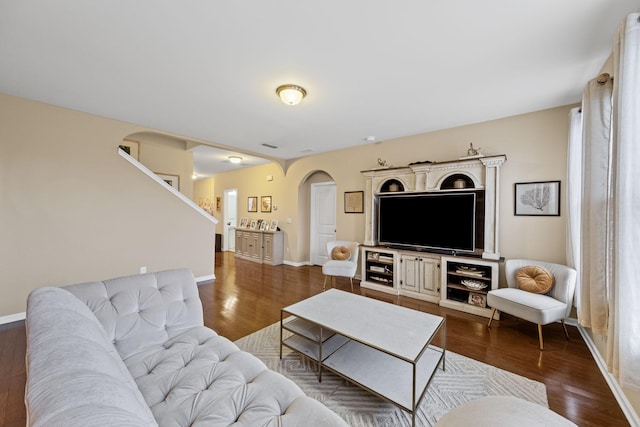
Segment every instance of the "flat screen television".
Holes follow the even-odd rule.
[[[379,196],[378,201],[377,219],[378,225],[378,241],[380,245],[418,250],[428,250],[450,252],[474,252],[476,243],[476,194],[472,192],[457,192],[453,193],[438,193],[384,194]]]

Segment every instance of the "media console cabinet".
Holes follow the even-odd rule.
[[[499,248],[499,182],[500,168],[506,161],[506,155],[483,156],[479,155],[443,162],[419,162],[403,167],[380,168],[361,172],[365,178],[365,239],[361,251],[361,287],[407,296],[440,304],[441,306],[489,317],[492,311],[486,304],[487,291],[498,288],[499,263],[501,259]],[[387,248],[378,244],[378,208],[380,196],[391,193],[405,194],[420,193],[451,193],[474,192],[481,201],[476,206],[476,251],[472,254],[443,254],[403,249]],[[455,224],[442,224],[443,227],[455,227]],[[424,219],[428,222],[428,211]]]
[[[492,309],[486,305],[486,295],[489,290],[498,289],[499,269],[499,260],[489,260],[471,257],[442,255],[433,253],[393,249],[384,247],[362,246],[361,251],[361,287],[398,295],[406,296],[435,303],[445,307],[491,318]]]

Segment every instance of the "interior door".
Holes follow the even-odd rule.
[[[235,229],[237,225],[237,189],[230,189],[228,190],[224,190],[224,196],[223,209],[224,213],[223,226],[223,238],[222,251],[235,251]]]
[[[328,182],[326,183],[315,183],[311,184],[311,204],[310,208],[311,212],[310,229],[310,253],[311,263],[315,265],[323,265],[329,258],[326,248],[327,241],[336,240],[336,186],[334,182]]]

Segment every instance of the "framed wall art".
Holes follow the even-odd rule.
[[[261,199],[261,212],[271,212],[272,210],[272,197],[270,196],[262,196]]]
[[[257,196],[252,196],[248,197],[247,211],[250,212],[257,212],[257,208],[258,198]]]
[[[545,181],[541,182],[514,183],[514,215],[519,216],[560,216],[560,181]]]
[[[269,227],[269,231],[277,231],[278,229],[278,220],[274,220],[276,219],[272,220],[271,221]]]
[[[179,175],[166,174],[160,173],[156,173],[156,175],[162,179],[165,182],[172,187],[173,187],[178,190],[179,190],[180,182]]]
[[[124,140],[120,143],[118,148],[126,153],[136,160],[139,160],[139,142],[136,141]]]
[[[364,213],[364,208],[363,199],[364,193],[363,191],[350,191],[344,193],[344,213]]]

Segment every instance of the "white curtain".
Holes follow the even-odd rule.
[[[583,147],[581,155],[582,168],[581,221],[582,227],[581,244],[581,288],[578,306],[578,320],[581,325],[592,329],[595,334],[607,335],[609,315],[608,307],[609,269],[611,246],[610,212],[611,208],[611,184],[610,180],[612,163],[611,142],[611,105],[613,82],[607,75],[588,82],[583,94]]]
[[[615,314],[610,321],[607,342],[607,364],[622,386],[640,392],[640,221],[636,218],[640,213],[640,29],[640,14],[635,13],[628,16],[617,32],[614,47],[613,137],[614,171],[612,178],[614,205],[613,221],[614,225],[612,262],[613,266],[612,289],[610,293],[610,311]]]
[[[607,366],[623,388],[640,392],[640,220],[635,219],[640,213],[640,14],[636,13],[628,16],[617,32],[613,50],[614,73],[613,80],[601,76],[588,84],[583,95],[583,129],[582,150],[575,149],[573,139],[569,144],[569,191],[574,191],[578,173],[582,174],[582,195],[580,233],[577,238],[573,233],[577,214],[574,209],[569,218],[569,255],[576,259],[575,246],[579,241],[581,270],[580,294],[578,306],[579,323],[591,328],[594,333],[606,336],[607,348],[605,358]],[[578,172],[574,165],[579,155],[583,171]]]
[[[579,106],[570,110],[570,121],[568,147],[567,182],[567,234],[568,238],[566,251],[567,265],[579,272],[581,271],[581,237],[580,233],[581,213],[582,163],[582,139],[583,135],[582,128],[583,123],[582,116],[582,110]],[[574,305],[579,307],[580,301],[580,277],[578,277],[574,301]]]

